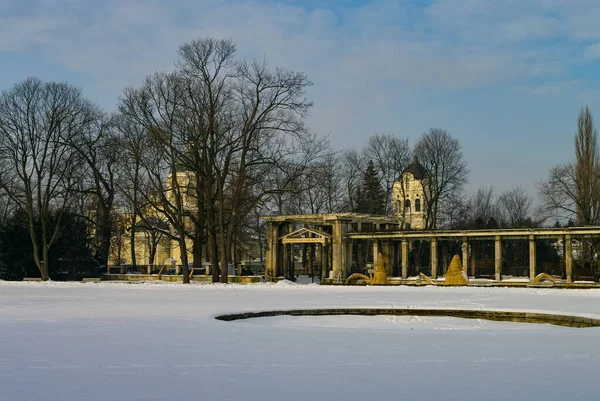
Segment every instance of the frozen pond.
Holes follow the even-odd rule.
[[[326,287],[292,284],[233,286],[209,285],[92,283],[0,283],[0,400],[20,401],[45,400],[77,401],[136,400],[366,400],[409,399],[426,400],[594,400],[600,392],[597,379],[600,368],[600,328],[570,328],[544,325],[439,317],[389,316],[283,316],[224,322],[213,319],[218,314],[261,310],[338,307],[440,308],[521,310],[600,317],[600,290],[513,289],[493,288]]]

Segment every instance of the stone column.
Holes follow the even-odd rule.
[[[295,278],[295,270],[294,249],[294,245],[293,243],[286,245],[288,253],[287,268],[284,275],[288,279],[293,281]]]
[[[471,276],[474,277],[475,277],[476,273],[476,248],[477,248],[473,242],[471,244],[471,258],[470,262],[471,266]]]
[[[327,279],[329,275],[329,248],[330,246],[326,243],[322,245],[321,250],[321,263],[322,261],[321,275],[322,279]]]
[[[321,243],[320,245],[319,243],[318,255],[320,263],[320,266],[321,270],[319,274],[322,277],[320,278],[324,278],[323,274],[324,270],[325,259],[324,254],[325,254],[324,250],[325,246],[325,243]]]
[[[536,244],[534,235],[530,235],[529,238],[529,271],[530,281],[533,281],[536,275]]]
[[[437,279],[437,268],[438,264],[437,249],[437,238],[433,237],[431,240],[431,253],[430,257],[431,267],[431,271],[432,279]]]
[[[266,264],[265,273],[267,277],[276,277],[277,273],[278,255],[278,248],[279,226],[271,222],[267,222],[267,239],[266,260]]]
[[[386,240],[383,244],[382,243],[383,247],[382,253],[386,256],[386,272],[388,277],[392,275],[392,270],[394,257],[393,252],[392,244],[390,240]]]
[[[345,276],[346,278],[352,274],[353,251],[353,245],[352,240],[347,240],[346,245],[346,267]]]
[[[402,241],[402,278],[405,279],[408,277],[408,242],[405,238]]]
[[[501,280],[502,258],[502,246],[501,237],[496,235],[495,240],[495,278],[496,282]]]
[[[283,244],[282,256],[283,262],[282,264],[283,268],[283,276],[287,278],[289,266],[289,259],[288,248],[287,244]]]
[[[315,244],[309,244],[307,248],[307,274],[312,277],[313,275],[314,277],[313,262]]]
[[[566,277],[567,283],[573,283],[572,267],[573,263],[572,244],[572,238],[570,234],[566,234],[564,240],[564,249],[565,261]]]
[[[467,276],[468,274],[468,241],[467,237],[463,237],[462,244],[462,263],[463,271]]]
[[[332,228],[332,263],[333,277],[334,281],[344,280],[347,277],[346,272],[347,268],[346,263],[347,252],[344,235],[345,233],[345,224],[341,221],[334,221]]]
[[[372,267],[374,270],[377,265],[379,251],[379,247],[378,240],[374,240],[373,243],[373,265]]]

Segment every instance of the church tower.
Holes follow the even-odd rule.
[[[425,202],[423,182],[427,174],[426,170],[418,161],[416,155],[413,161],[402,173],[400,177],[394,184],[392,194],[394,216],[401,220],[402,225],[406,229],[424,229],[425,223]]]

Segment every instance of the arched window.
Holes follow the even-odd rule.
[[[406,199],[404,203],[405,211],[406,212],[410,212],[411,207],[411,203],[410,199]]]
[[[400,212],[401,204],[399,200],[397,200],[396,203],[396,210],[399,214]]]
[[[416,199],[415,202],[415,212],[420,212],[421,210],[421,203],[420,199]]]

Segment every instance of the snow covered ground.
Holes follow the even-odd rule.
[[[600,290],[407,287],[322,287],[315,285],[274,284],[240,285],[81,283],[0,283],[0,400],[12,401],[262,400],[559,400],[600,400],[600,328],[580,329],[541,325],[444,318],[335,316],[321,317],[275,317],[226,322],[214,320],[215,315],[232,312],[301,308],[347,307],[392,307],[521,310],[574,314],[600,318]]]

